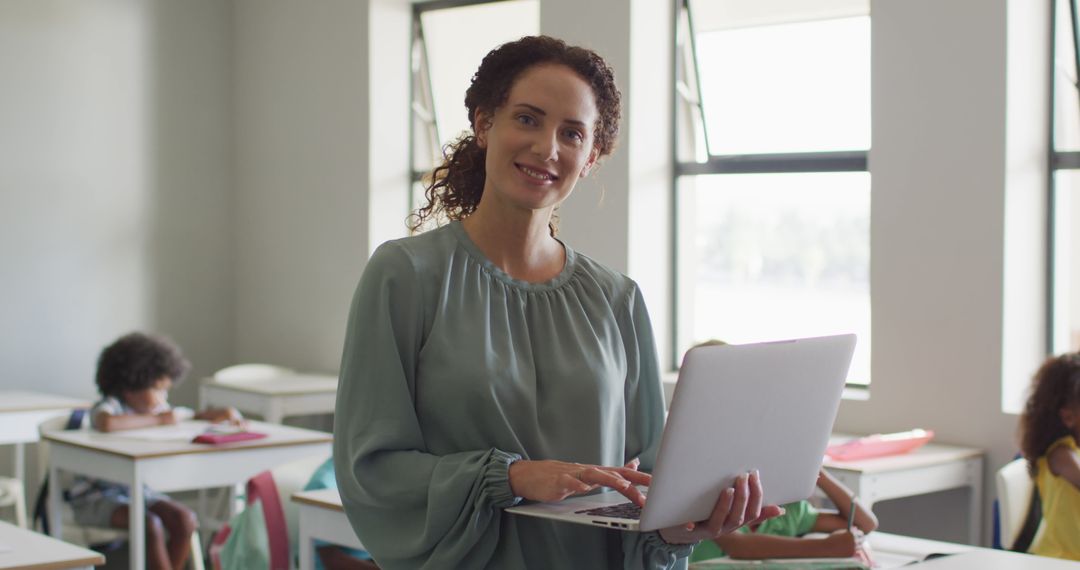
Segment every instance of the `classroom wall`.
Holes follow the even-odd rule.
[[[185,348],[197,376],[228,363],[232,353],[233,278],[231,164],[229,5],[215,0],[164,1],[126,0],[6,0],[0,4],[0,224],[0,388],[36,389],[89,398],[94,397],[93,375],[97,352],[115,337],[136,328],[169,334]],[[194,402],[194,382],[178,388],[177,400]]]
[[[272,362],[303,370],[333,372],[338,369],[350,299],[370,250],[380,242],[403,234],[407,205],[409,13],[405,2],[328,0],[312,3],[283,0],[237,0],[234,45],[235,90],[237,278],[236,317],[233,329],[236,361]],[[376,70],[381,70],[387,87],[376,89]],[[383,25],[399,31],[373,28],[371,14]]]

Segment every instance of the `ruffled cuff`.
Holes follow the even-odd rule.
[[[642,533],[642,545],[645,554],[651,564],[646,563],[645,568],[673,568],[678,560],[689,557],[697,543],[681,544],[670,544],[661,537],[659,531]]]
[[[513,495],[509,481],[508,469],[512,462],[522,459],[521,455],[502,451],[497,449],[492,449],[481,476],[486,505],[496,508],[505,508],[518,504],[522,499]]]

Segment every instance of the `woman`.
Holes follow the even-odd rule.
[[[382,568],[668,568],[683,564],[694,542],[723,534],[778,509],[761,507],[761,489],[756,477],[744,477],[723,493],[709,521],[648,533],[621,532],[504,514],[502,509],[523,500],[551,501],[609,486],[641,505],[645,499],[634,485],[648,483],[650,470],[662,430],[663,404],[651,325],[636,283],[572,250],[555,238],[554,210],[615,145],[621,103],[611,70],[597,54],[547,37],[529,37],[499,47],[485,57],[464,98],[473,130],[448,149],[445,163],[436,170],[415,226],[434,216],[445,216],[451,223],[421,235],[383,244],[368,262],[352,305],[343,358],[336,419],[334,456],[340,492],[351,524]]]

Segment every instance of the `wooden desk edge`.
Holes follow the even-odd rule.
[[[106,561],[104,555],[97,553],[95,557],[88,556],[83,558],[49,562],[37,564],[18,566],[13,568],[13,570],[27,569],[38,570],[64,570],[64,569],[100,566],[104,565]]]
[[[329,510],[344,512],[344,508],[342,504],[338,503],[333,503],[321,500],[314,499],[306,495],[307,492],[299,492],[292,495],[291,500],[296,503],[308,505]]]

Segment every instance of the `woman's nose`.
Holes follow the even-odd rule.
[[[555,132],[543,130],[538,132],[533,142],[532,152],[544,161],[555,161],[558,157],[558,153],[557,136]]]

